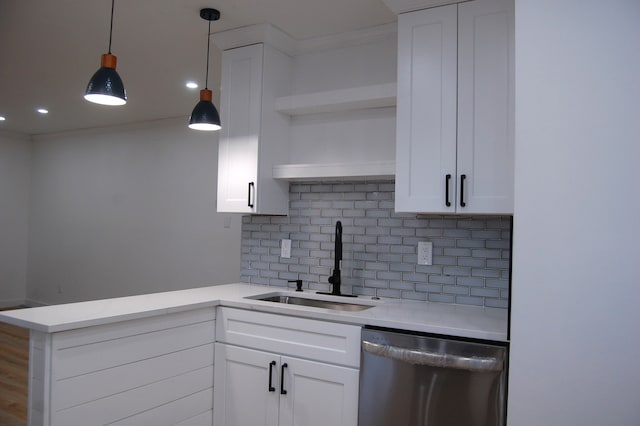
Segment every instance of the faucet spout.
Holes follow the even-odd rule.
[[[342,226],[341,221],[337,221],[336,225],[335,234],[335,241],[334,245],[335,253],[335,257],[334,270],[337,270],[339,273],[340,265],[340,261],[342,261]]]
[[[332,285],[332,295],[341,295],[341,289],[340,262],[342,259],[342,226],[341,221],[337,221],[335,229],[334,250],[334,269],[332,275],[328,280]]]
[[[325,294],[337,296],[356,297],[353,295],[345,294],[341,293],[341,282],[340,263],[342,260],[342,225],[341,221],[337,221],[335,229],[334,250],[334,268],[332,274],[328,279],[328,283],[332,284],[332,291],[328,293],[324,292],[318,292],[318,294]]]

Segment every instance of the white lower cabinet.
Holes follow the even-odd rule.
[[[210,307],[52,333],[32,330],[30,341],[29,426],[111,425],[116,426],[206,426],[217,425],[256,426],[265,425],[309,426],[357,426],[360,349],[360,327],[344,324],[222,307]]]
[[[338,366],[218,343],[216,347],[214,417],[214,425],[239,426],[245,425],[260,426],[310,426],[341,425],[345,426],[357,424],[358,384],[359,377],[357,369]]]
[[[360,327],[221,307],[218,314],[222,317],[215,332],[221,331],[215,351],[214,408],[214,426],[272,425],[293,426],[356,426],[358,409]]]
[[[279,389],[276,388],[278,367],[273,365],[279,357],[269,353],[241,348],[224,344],[216,343],[215,358],[216,358],[214,380],[214,425],[235,425],[274,426],[278,424],[279,408]],[[271,379],[271,387],[267,388]]]
[[[357,426],[359,373],[357,369],[343,367],[317,362],[282,356],[281,361],[281,373],[280,419],[279,424],[283,426],[321,426],[325,425],[352,426]]]

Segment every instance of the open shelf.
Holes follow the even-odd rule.
[[[388,83],[336,90],[303,94],[276,98],[275,105],[276,111],[290,115],[300,115],[330,112],[336,112],[359,109],[386,107],[396,106],[396,99],[397,83]]]
[[[324,180],[329,179],[342,180],[351,179],[358,180],[369,179],[395,179],[395,161],[377,161],[375,162],[350,163],[312,164],[289,164],[275,165],[273,168],[273,178],[276,179],[296,181],[313,180]]]

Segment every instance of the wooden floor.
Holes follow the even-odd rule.
[[[28,370],[29,344],[29,330],[11,325],[0,323],[0,426],[25,426],[27,422]]]

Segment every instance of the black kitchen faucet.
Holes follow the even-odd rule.
[[[336,225],[335,234],[335,240],[334,255],[335,261],[333,273],[327,280],[332,284],[332,294],[337,295],[341,295],[340,289],[341,285],[340,266],[340,262],[342,259],[342,226],[341,221],[337,221]]]
[[[341,286],[340,263],[342,259],[342,226],[341,221],[337,221],[335,229],[334,254],[334,268],[332,274],[328,279],[329,283],[332,284],[332,291],[328,293],[324,292],[318,292],[318,294],[327,294],[337,296],[342,296],[353,297],[353,295],[343,294],[341,292]]]

